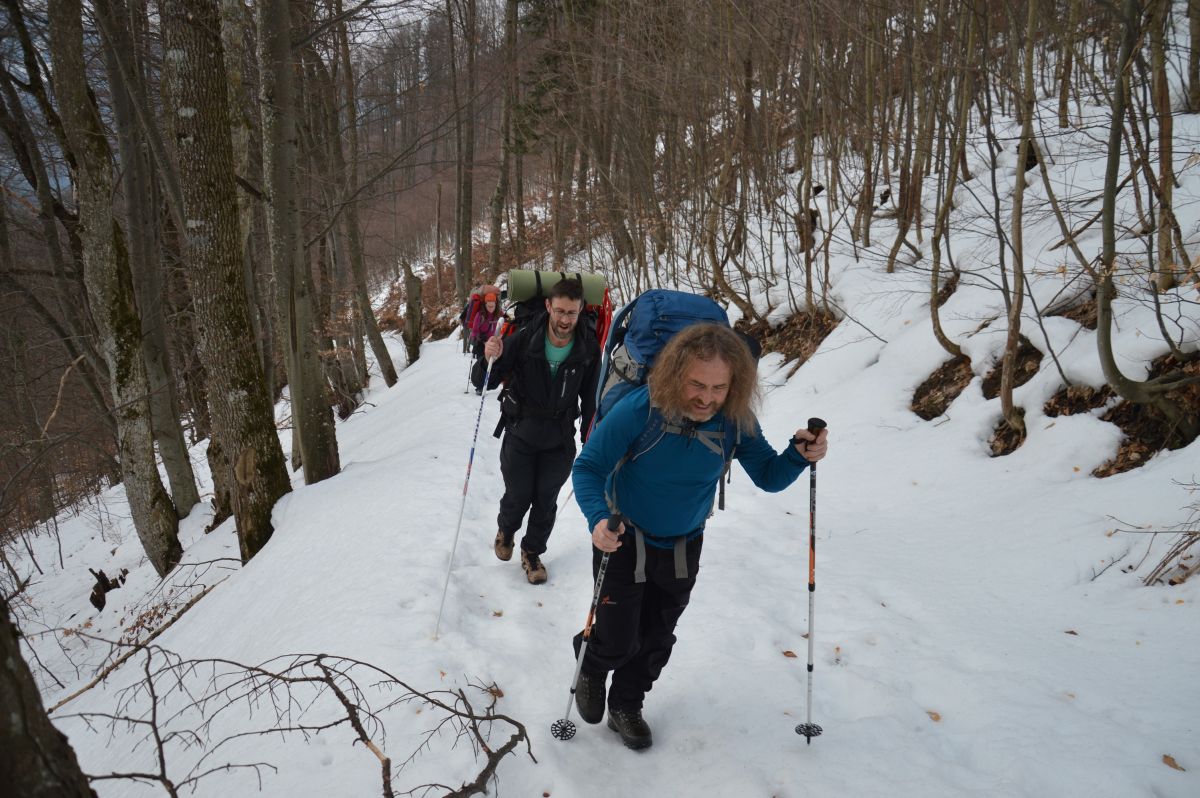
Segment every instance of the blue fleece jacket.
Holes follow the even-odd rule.
[[[646,534],[648,543],[669,549],[672,539],[681,536],[693,537],[701,532],[713,506],[715,491],[723,472],[724,458],[695,438],[677,434],[666,434],[650,451],[623,465],[614,477],[613,469],[644,429],[650,416],[649,387],[641,386],[622,399],[595,427],[573,466],[573,482],[576,499],[591,529],[610,514],[605,493],[616,496],[619,511]],[[790,443],[778,454],[770,447],[757,423],[752,434],[744,432],[734,454],[756,486],[771,493],[790,486],[809,464]],[[698,430],[722,430],[721,415],[696,426]]]

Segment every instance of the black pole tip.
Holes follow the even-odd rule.
[[[811,417],[808,422],[807,430],[815,434],[827,427],[827,423],[823,419],[816,417]]]
[[[556,721],[551,726],[551,733],[554,738],[563,741],[571,740],[576,735],[576,725],[568,719],[564,718]]]

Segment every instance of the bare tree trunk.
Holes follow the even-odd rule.
[[[256,185],[261,185],[262,177],[259,165],[251,160],[251,143],[253,124],[244,70],[247,57],[246,32],[251,20],[243,0],[220,0],[221,30],[231,129],[231,138],[237,174]],[[268,291],[264,291],[253,244],[256,210],[255,202],[245,189],[237,192],[241,247],[243,255],[244,285],[256,349],[269,402],[274,402],[274,374],[273,339],[269,310],[263,303]]]
[[[285,352],[294,428],[297,434],[306,483],[311,484],[339,473],[340,463],[332,413],[326,398],[325,382],[318,356],[311,279],[300,233],[298,201],[296,103],[293,69],[291,3],[287,0],[262,0],[257,7],[264,168],[269,196],[268,229],[272,267],[275,275],[277,296],[276,328]]]
[[[1070,0],[1067,24],[1063,32],[1061,47],[1058,106],[1058,124],[1060,128],[1069,128],[1069,103],[1074,56],[1079,16],[1081,8],[1080,0]]]
[[[1173,166],[1173,121],[1166,53],[1171,0],[1154,0],[1149,23],[1150,29],[1153,111],[1158,123],[1158,139],[1159,149],[1157,156],[1159,166],[1157,199],[1159,203],[1157,226],[1157,290],[1163,293],[1176,285],[1178,265],[1172,238],[1172,202],[1175,177]]]
[[[387,386],[392,388],[397,378],[396,371],[386,347],[370,302],[356,202],[351,198],[358,188],[358,167],[357,104],[352,60],[350,54],[346,25],[344,21],[337,26],[338,41],[340,46],[344,95],[344,104],[347,110],[346,131],[349,166],[345,184],[346,188],[345,223],[356,306],[381,374]],[[335,14],[342,14],[342,0],[335,0]]]
[[[212,416],[216,437],[231,449],[223,454],[233,470],[232,501],[242,561],[249,561],[272,535],[271,508],[291,488],[258,358],[247,342],[253,338],[250,311],[242,286],[242,240],[236,195],[235,162],[231,139],[218,8],[215,0],[164,0],[159,4],[166,41],[168,91],[174,119],[187,222],[185,250],[199,333],[199,353],[208,373]]]
[[[129,256],[142,326],[142,347],[151,391],[150,398],[153,430],[178,516],[184,518],[200,500],[195,478],[180,424],[180,412],[166,339],[159,233],[156,217],[157,195],[152,174],[153,162],[133,108],[134,97],[126,84],[126,80],[140,80],[142,73],[136,62],[137,47],[133,41],[134,20],[122,0],[95,3],[96,13],[107,18],[104,53],[110,87],[122,169],[122,179],[130,244]],[[118,62],[118,53],[123,53],[128,69],[123,70]]]
[[[466,89],[463,104],[463,125],[462,148],[459,154],[462,165],[462,179],[457,200],[459,209],[457,215],[459,226],[457,238],[459,250],[459,263],[463,273],[464,285],[468,286],[474,280],[474,266],[472,260],[472,234],[474,207],[473,199],[474,177],[476,68],[475,63],[477,48],[477,25],[476,0],[463,0],[465,7],[463,17],[463,43],[466,59]]]
[[[409,366],[420,357],[420,346],[422,338],[422,282],[412,270],[409,262],[405,259],[402,263],[404,272],[406,309],[405,314],[405,324],[403,335]]]
[[[435,254],[434,258],[435,288],[439,301],[443,295],[442,275],[443,263],[441,251],[443,238],[442,217],[442,184],[438,181],[435,217]]]
[[[1188,0],[1187,15],[1189,23],[1188,85],[1189,111],[1195,112],[1200,109],[1200,0]]]
[[[1139,0],[1124,0],[1121,8],[1122,28],[1116,78],[1112,93],[1109,136],[1101,218],[1102,248],[1099,279],[1097,286],[1097,340],[1098,354],[1105,378],[1119,396],[1132,402],[1153,406],[1186,437],[1195,437],[1199,422],[1193,408],[1190,413],[1163,395],[1172,388],[1171,377],[1178,379],[1178,375],[1164,375],[1152,381],[1137,381],[1124,376],[1117,363],[1112,342],[1112,302],[1115,296],[1116,246],[1115,211],[1117,192],[1117,177],[1122,157],[1122,135],[1129,83],[1124,76],[1130,68],[1139,34]]]
[[[953,200],[959,172],[956,165],[965,151],[970,104],[974,88],[973,73],[970,62],[975,46],[976,18],[972,9],[966,7],[965,11],[969,16],[964,56],[959,72],[957,84],[958,104],[954,125],[949,168],[945,170],[946,187],[942,202],[935,219],[931,242],[932,259],[930,297],[930,309],[933,332],[940,345],[953,357],[959,357],[963,354],[960,346],[946,335],[941,325],[939,308],[941,252],[941,242],[945,236],[948,243],[948,221],[950,212],[954,206]]]
[[[124,237],[112,215],[112,184],[111,155],[98,112],[90,99],[85,78],[80,0],[51,0],[49,7],[52,61],[65,134],[78,160],[75,178],[84,251],[85,279],[110,376],[117,423],[122,474],[133,522],[148,557],[160,577],[172,570],[182,556],[175,510],[160,480],[155,461],[148,395],[149,389],[141,347],[141,322],[138,316]]]
[[[460,98],[458,68],[455,41],[455,15],[453,9],[453,0],[446,0],[448,61],[450,72],[451,95],[453,107],[455,142],[455,200],[453,261],[454,271],[454,282],[457,302],[461,304],[466,301],[471,287],[471,278],[467,273],[467,269],[463,257],[464,248],[460,240],[462,233],[463,225],[460,217],[463,205],[461,200],[464,188],[464,129],[467,125]],[[469,233],[469,222],[467,228]]]
[[[7,601],[0,600],[0,661],[5,664],[0,670],[0,712],[6,721],[0,725],[0,772],[4,773],[9,794],[26,798],[96,798],[65,735],[52,724],[46,712],[35,680],[21,653],[19,632],[11,620]]]
[[[553,233],[552,256],[553,270],[563,270],[566,251],[567,226],[573,215],[570,209],[570,195],[575,149],[574,137],[564,134],[553,145],[554,151],[551,161],[551,167],[553,184],[551,213],[553,218]]]
[[[510,159],[512,148],[512,109],[516,99],[516,33],[518,0],[505,0],[504,51],[505,87],[502,100],[500,128],[500,164],[497,184],[490,203],[491,223],[489,249],[489,273],[495,277],[500,272],[500,252],[502,223],[509,184]]]
[[[1005,423],[1023,438],[1025,433],[1024,410],[1014,405],[1013,396],[1016,375],[1017,355],[1020,344],[1020,330],[1025,290],[1023,247],[1023,202],[1026,184],[1026,162],[1033,135],[1034,89],[1033,80],[1033,46],[1037,15],[1037,3],[1030,1],[1028,5],[1022,72],[1018,83],[1021,87],[1021,107],[1022,135],[1015,164],[1016,178],[1012,210],[1013,283],[1011,303],[1008,310],[1008,331],[1003,359],[999,398]]]

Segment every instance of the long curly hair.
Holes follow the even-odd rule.
[[[737,424],[745,432],[753,432],[756,412],[760,399],[756,363],[747,344],[730,328],[722,325],[703,323],[693,325],[675,334],[658,355],[648,379],[651,401],[669,420],[676,421],[682,418],[687,405],[683,391],[687,373],[696,360],[708,361],[719,359],[729,366],[731,374],[727,397],[719,412]]]

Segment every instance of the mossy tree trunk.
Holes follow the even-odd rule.
[[[167,342],[164,308],[160,234],[156,213],[160,198],[155,185],[154,164],[133,104],[146,95],[145,86],[132,87],[131,82],[142,80],[143,69],[137,58],[142,49],[134,40],[134,32],[146,29],[133,18],[123,0],[96,2],[95,11],[103,21],[104,56],[117,132],[130,262],[142,326],[142,346],[150,388],[151,423],[178,516],[185,518],[200,499],[180,420],[181,414]]]
[[[155,459],[148,384],[141,343],[142,327],[136,304],[125,238],[112,213],[113,180],[111,155],[102,122],[87,88],[83,46],[82,8],[79,0],[51,0],[47,9],[50,21],[50,46],[57,96],[65,134],[76,159],[75,186],[78,199],[80,236],[83,246],[84,278],[105,361],[108,366],[118,432],[118,447],[122,474],[134,526],[149,559],[159,576],[165,575],[178,563],[182,555],[175,509],[160,480]]]
[[[186,217],[185,251],[198,331],[199,354],[209,376],[209,400],[216,437],[229,448],[223,459],[234,472],[229,483],[242,561],[249,561],[272,536],[271,508],[291,488],[259,359],[253,346],[254,334],[242,279],[242,244],[235,181],[235,158],[231,140],[218,6],[214,0],[165,0],[160,5],[166,48],[168,107],[174,119]]]

